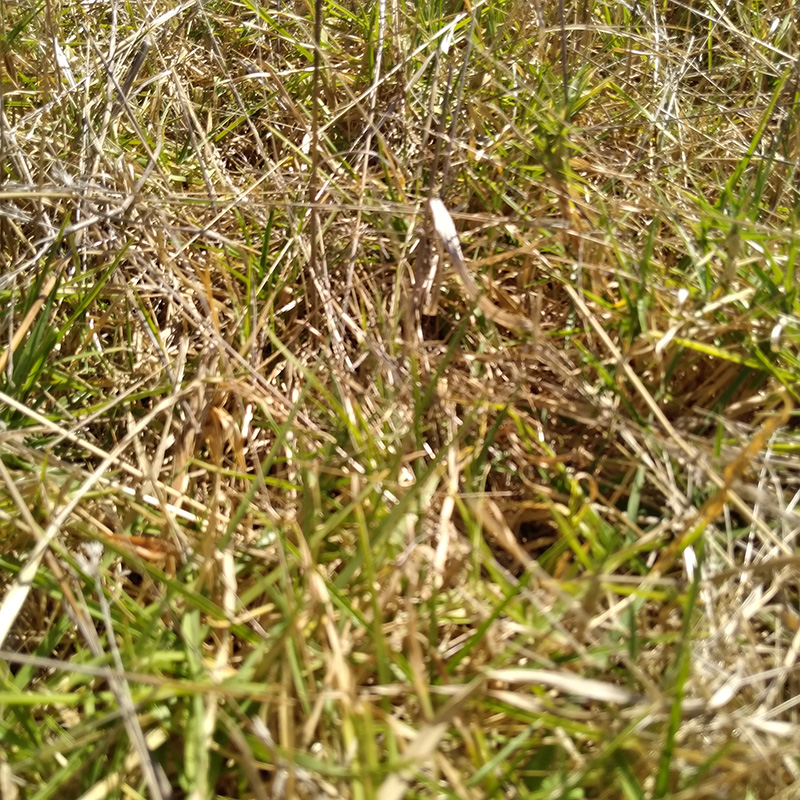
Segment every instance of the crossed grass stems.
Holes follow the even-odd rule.
[[[5,651],[0,778],[25,796],[119,796],[127,782],[158,798],[174,788],[192,796],[395,796],[408,792],[463,797],[788,797],[796,784],[796,438],[791,427],[797,375],[795,290],[796,55],[790,9],[649,7],[632,16],[620,3],[558,8],[485,4],[466,11],[433,7],[316,8],[316,31],[306,10],[210,4],[137,11],[114,6],[111,21],[48,5],[31,13],[3,4],[3,279],[2,494],[5,588],[0,616]],[[444,237],[458,277],[436,267],[435,231],[426,210],[439,193],[461,244]],[[422,276],[433,276],[428,297],[418,296]]]

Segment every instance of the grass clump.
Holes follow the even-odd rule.
[[[0,1],[3,68],[0,90],[0,589],[0,793],[3,797],[372,798],[789,798],[797,792],[798,477],[797,115],[798,55],[792,4],[451,3],[289,4],[21,5]],[[458,232],[458,246],[428,209],[440,197]]]

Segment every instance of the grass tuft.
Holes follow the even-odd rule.
[[[0,0],[0,796],[11,798],[457,798],[461,800],[587,798],[791,798],[800,787],[797,646],[800,617],[798,384],[798,44],[792,3],[411,3],[287,3],[21,4]]]

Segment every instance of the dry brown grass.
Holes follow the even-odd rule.
[[[800,650],[797,382],[798,49],[793,4],[570,3],[537,3],[277,4],[23,4],[0,1],[3,67],[0,94],[0,504],[1,580],[0,797],[344,797],[567,798],[794,798],[800,786],[797,656]],[[459,279],[426,211],[437,196],[453,217],[468,275]]]

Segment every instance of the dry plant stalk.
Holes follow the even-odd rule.
[[[464,258],[453,220],[440,198],[433,198],[428,201],[434,227],[440,242],[456,271],[470,301],[476,304],[487,318],[499,325],[517,333],[536,334],[536,324],[526,317],[503,310],[491,301],[480,289],[472,277]]]
[[[48,278],[14,335],[10,344],[0,355],[0,374],[6,367],[9,360],[16,351],[45,303],[55,287],[65,262],[63,262]]]
[[[774,433],[789,421],[793,406],[787,395],[783,395],[784,405],[783,409],[767,418],[761,427],[733,461],[723,471],[723,484],[703,505],[698,512],[685,527],[682,533],[664,553],[654,567],[656,574],[663,574],[670,569],[678,555],[688,548],[700,537],[707,526],[723,513],[731,489],[734,484],[750,466],[758,454],[765,449]]]

